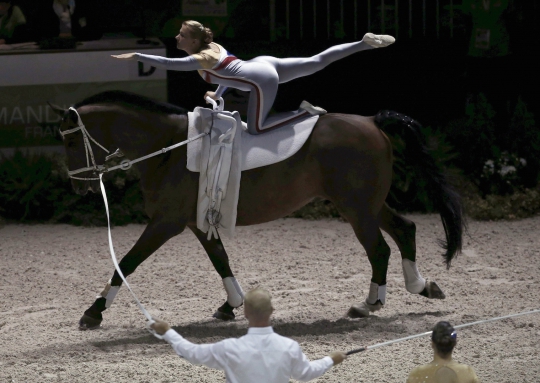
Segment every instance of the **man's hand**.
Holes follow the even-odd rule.
[[[121,59],[128,60],[132,60],[136,59],[136,53],[128,53],[124,54],[116,55],[112,55],[110,56],[116,58]]]
[[[204,98],[206,101],[206,97],[209,97],[214,100],[218,100],[218,97],[217,97],[215,92],[209,91],[205,93]]]
[[[152,318],[155,322],[150,327],[154,330],[155,330],[157,334],[162,335],[164,335],[170,328],[169,324],[166,322],[156,318]]]
[[[342,362],[347,358],[347,355],[343,352],[334,352],[330,354],[331,359],[333,360],[334,366]]]

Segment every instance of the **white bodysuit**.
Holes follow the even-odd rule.
[[[362,41],[334,46],[317,55],[306,58],[287,58],[281,59],[269,56],[262,56],[246,61],[241,60],[227,52],[225,48],[215,43],[210,43],[208,48],[196,54],[183,58],[168,58],[137,53],[138,60],[159,68],[170,70],[185,71],[198,70],[204,80],[210,83],[219,85],[216,94],[219,98],[228,87],[250,92],[247,122],[249,134],[259,134],[309,116],[309,112],[299,109],[295,111],[280,113],[268,116],[277,94],[278,84],[315,73],[333,62],[357,52],[373,47]]]

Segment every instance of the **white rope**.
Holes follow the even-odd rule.
[[[155,336],[161,339],[163,338],[155,332],[150,326],[155,322],[152,317],[144,307],[141,303],[136,295],[131,288],[129,284],[123,274],[119,266],[115,253],[112,241],[111,229],[109,211],[107,198],[105,188],[102,179],[102,174],[99,174],[100,185],[105,205],[108,225],[108,234],[109,246],[112,260],[116,270],[124,283],[132,295],[136,303],[143,314],[148,320],[147,325],[148,330]]]
[[[82,134],[86,157],[87,167],[67,172],[70,178],[81,180],[99,180],[106,211],[108,227],[108,233],[109,247],[112,260],[116,270],[124,283],[132,295],[136,303],[143,314],[148,320],[147,325],[148,330],[156,337],[161,339],[163,338],[150,327],[155,322],[151,316],[141,303],[124,276],[119,266],[115,253],[112,241],[109,208],[105,189],[102,178],[103,173],[120,168],[127,171],[134,163],[168,152],[168,151],[187,144],[207,134],[203,133],[181,142],[162,149],[155,152],[131,161],[127,160],[122,161],[119,165],[109,168],[106,166],[96,164],[90,140],[109,154],[109,151],[95,140],[86,129],[76,109],[70,108],[77,116],[77,127],[72,129],[60,132],[63,138],[68,134],[76,132],[80,130]],[[99,178],[75,177],[73,175],[92,170],[99,173]],[[90,159],[92,163],[90,167]]]
[[[364,347],[349,351],[345,354],[349,355],[363,351],[370,350],[381,347],[393,344],[402,342],[408,340],[430,335],[433,332],[431,331],[423,333],[409,336],[381,343],[376,344],[371,346]],[[484,323],[495,321],[537,313],[540,313],[540,309],[536,309],[530,311],[512,314],[504,316],[491,318],[489,319],[477,321],[460,325],[454,326],[454,329],[462,328]]]

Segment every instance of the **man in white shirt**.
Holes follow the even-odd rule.
[[[310,362],[304,354],[296,341],[279,335],[274,332],[270,324],[270,317],[273,311],[270,294],[265,289],[257,288],[246,293],[244,300],[244,314],[249,323],[248,334],[242,337],[226,339],[217,343],[197,345],[186,340],[175,331],[165,322],[154,318],[155,322],[151,327],[171,345],[177,354],[194,364],[200,364],[225,371],[227,382],[232,383],[281,383],[287,383],[291,377],[301,381],[308,381],[321,376],[334,365],[341,363],[347,357],[344,352],[335,352],[321,359]]]

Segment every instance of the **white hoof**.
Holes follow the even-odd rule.
[[[370,304],[365,301],[359,304],[351,306],[351,307],[347,313],[347,316],[351,318],[361,318],[369,316],[370,312],[374,312],[379,310],[383,307],[383,303],[377,302],[374,304]]]

